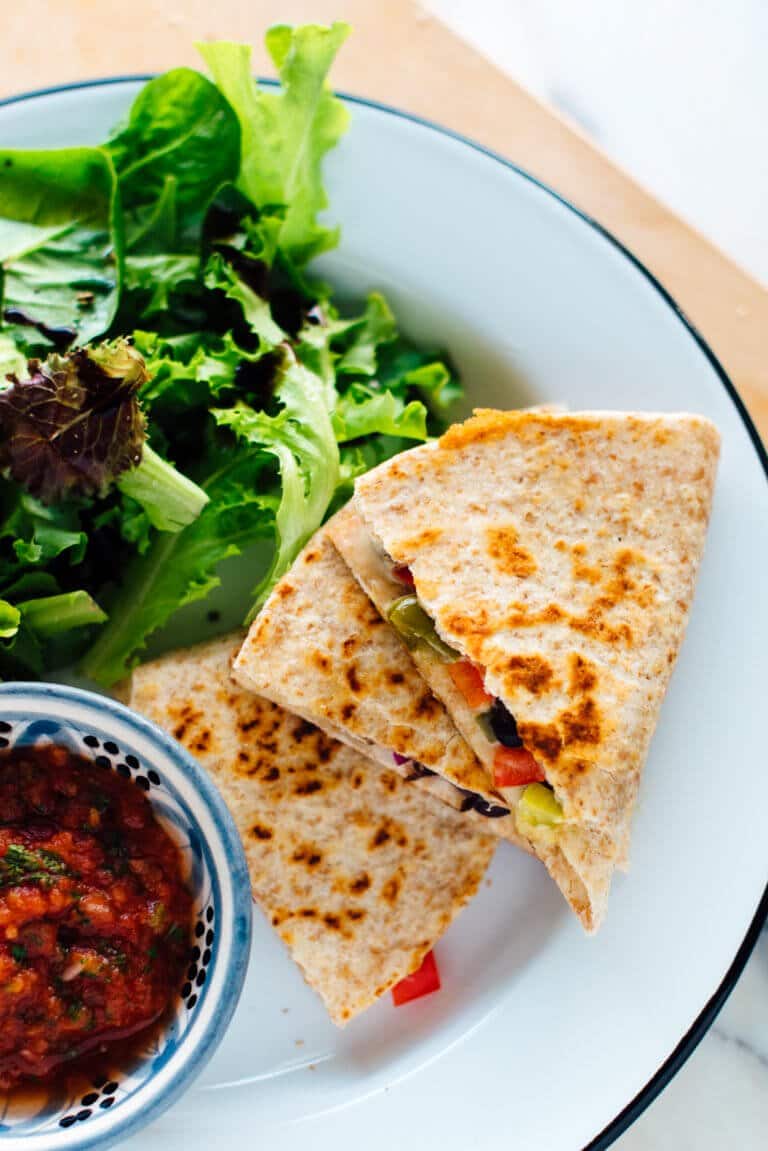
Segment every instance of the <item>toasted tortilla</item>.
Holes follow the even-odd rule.
[[[233,664],[233,676],[242,686],[302,716],[333,737],[340,739],[461,812],[488,831],[522,844],[510,810],[486,784],[486,772],[410,659],[408,652],[377,611],[331,543],[327,525],[319,531],[274,589],[258,616]]]
[[[564,811],[564,821],[554,828],[518,824],[589,931],[603,920],[613,867],[626,861],[630,819],[647,750],[687,623],[710,510],[719,449],[719,432],[706,418],[684,414],[501,412],[483,410],[433,443],[401,454],[358,479],[353,505],[358,521],[348,518],[332,539],[381,611],[386,614],[396,591],[391,582],[391,562],[410,567],[420,601],[445,642],[485,671],[485,687],[514,714],[523,743],[537,758]],[[447,679],[446,666],[417,650],[418,667],[486,768],[486,786],[492,786],[493,744],[483,737],[473,714]]]
[[[254,897],[338,1026],[346,1023],[415,969],[477,889],[499,841],[478,831],[447,806],[419,793],[394,772],[385,770],[298,717],[240,688],[230,677],[230,665],[243,637],[230,636],[164,657],[134,670],[130,705],[175,736],[210,773],[232,813],[245,845]]]

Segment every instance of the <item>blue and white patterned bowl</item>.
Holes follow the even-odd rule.
[[[250,950],[251,896],[245,857],[236,828],[217,790],[189,754],[156,726],[115,701],[86,691],[52,684],[0,683],[0,749],[51,741],[95,761],[103,769],[116,771],[146,792],[161,823],[177,842],[194,904],[189,963],[175,1013],[161,1033],[131,1059],[130,1065],[113,1063],[105,1054],[103,1069],[88,1082],[74,1080],[13,1099],[0,1098],[0,1148],[4,1151],[50,1151],[108,1145],[153,1120],[184,1091],[210,1058],[226,1030],[242,989]]]

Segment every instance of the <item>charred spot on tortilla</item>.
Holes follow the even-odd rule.
[[[613,606],[612,601],[598,599],[583,617],[571,616],[568,622],[572,629],[583,634],[589,638],[598,640],[610,646],[621,644],[631,648],[633,640],[633,631],[627,622],[612,624],[606,620],[603,613],[604,608]]]
[[[307,796],[315,794],[323,790],[323,783],[318,779],[310,779],[300,782],[294,789],[294,794],[298,796]]]
[[[487,529],[488,554],[494,561],[497,568],[503,572],[521,579],[526,579],[535,573],[537,567],[534,557],[529,551],[520,545],[517,529],[511,525],[499,528],[491,528]]]
[[[446,618],[446,625],[459,636],[488,635],[495,629],[491,627],[489,612],[483,603],[469,600],[463,609],[454,609]]]
[[[403,551],[408,552],[415,551],[424,546],[435,543],[440,539],[443,533],[443,529],[435,526],[431,526],[422,530],[414,537],[403,542],[402,547]],[[390,562],[393,562],[390,556]]]
[[[255,728],[259,726],[261,721],[260,716],[257,715],[247,720],[241,719],[238,725],[239,731],[244,734],[247,734]]]
[[[419,696],[415,704],[415,711],[418,716],[423,718],[427,718],[434,715],[441,710],[441,705],[430,690],[426,688]]]
[[[550,762],[555,762],[562,751],[562,739],[558,728],[552,724],[543,724],[519,721],[517,724],[519,733],[525,747],[536,752]]]
[[[579,703],[578,707],[574,709],[568,709],[560,713],[559,719],[562,729],[564,745],[569,745],[574,743],[583,744],[599,744],[601,739],[601,728],[599,710],[595,701],[591,698],[587,697]]]
[[[363,873],[351,881],[349,886],[350,890],[353,894],[361,895],[370,888],[371,882],[369,875],[367,873]]]
[[[512,655],[507,662],[505,676],[511,684],[523,686],[532,694],[540,694],[550,689],[553,684],[554,676],[553,669],[544,657],[535,655]]]
[[[318,728],[313,724],[303,719],[296,717],[292,735],[296,743],[301,743],[307,737],[318,733]]]
[[[292,855],[293,862],[302,863],[311,868],[318,866],[322,861],[322,852],[317,849],[312,845],[305,844],[297,848]]]
[[[579,580],[594,584],[600,583],[603,577],[602,571],[599,567],[591,565],[583,558],[586,553],[586,547],[582,544],[573,545],[571,562],[572,566],[572,575],[575,580]]]
[[[251,828],[250,835],[256,839],[264,841],[272,839],[273,835],[273,831],[270,828],[257,824]]]
[[[397,876],[393,876],[384,884],[381,891],[381,895],[384,900],[390,903],[394,903],[399,893],[401,885],[401,881]]]
[[[194,725],[204,718],[202,712],[194,708],[191,704],[187,703],[182,706],[176,713],[177,723],[173,730],[174,737],[181,742],[183,742],[188,730]]]
[[[594,689],[598,680],[595,665],[580,653],[571,653],[569,660],[569,690],[572,695],[585,694]]]
[[[355,693],[358,693],[362,691],[362,685],[358,676],[358,670],[356,665],[352,663],[345,668],[345,676],[351,691]]]
[[[212,733],[209,728],[204,728],[198,735],[192,745],[192,750],[199,752],[204,752],[208,750],[211,744],[212,738]]]

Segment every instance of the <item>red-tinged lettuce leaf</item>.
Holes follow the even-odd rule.
[[[21,487],[47,504],[58,503],[72,496],[100,494],[122,473],[141,462],[146,427],[136,394],[147,377],[142,357],[123,340],[92,349],[80,349],[67,356],[52,355],[44,362],[30,361],[31,378],[15,382],[0,393],[0,462]]]

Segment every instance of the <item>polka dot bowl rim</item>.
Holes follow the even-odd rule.
[[[119,702],[86,690],[58,684],[16,682],[0,684],[0,721],[11,730],[27,724],[45,736],[52,727],[85,741],[85,735],[118,745],[124,760],[128,749],[142,765],[144,782],[150,772],[183,815],[189,838],[200,857],[216,928],[216,945],[209,973],[191,1020],[173,1044],[170,1058],[155,1061],[138,1084],[117,1105],[97,1114],[95,1122],[50,1126],[0,1127],[1,1151],[78,1151],[91,1146],[106,1147],[135,1133],[176,1102],[209,1061],[227,1030],[243,988],[250,952],[252,909],[249,877],[243,848],[233,820],[215,786],[191,755],[177,742],[157,726]],[[147,793],[151,803],[159,802],[153,786]],[[22,746],[33,741],[23,736],[13,746]],[[84,753],[94,755],[91,746],[85,744]],[[194,890],[196,911],[201,894]]]

